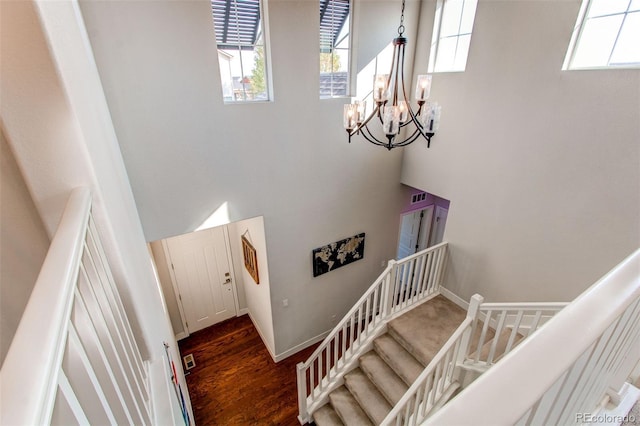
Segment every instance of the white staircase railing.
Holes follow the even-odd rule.
[[[499,366],[490,369],[450,402],[425,421],[427,425],[453,424],[458,425],[515,425],[581,424],[587,416],[596,412],[600,404],[610,395],[614,400],[640,358],[640,250],[637,250],[560,312],[541,329],[537,331],[535,339],[529,339],[501,360]],[[518,381],[517,392],[514,390],[514,379]]]
[[[487,368],[494,364],[498,357],[503,357],[512,350],[515,346],[528,337],[569,304],[564,302],[552,302],[550,303],[481,303],[477,317],[478,321],[474,322],[472,334],[480,333],[474,353],[468,353],[466,363],[471,364],[479,368]],[[487,344],[488,353],[484,356],[482,349]],[[505,333],[509,335],[505,343],[501,337]],[[494,337],[488,337],[490,329]]]
[[[460,366],[471,365],[482,372],[494,364],[498,357],[502,357],[511,351],[514,346],[530,336],[552,317],[565,307],[568,303],[483,303],[483,298],[477,294],[472,297],[466,318],[387,416],[380,425],[419,425],[433,412],[447,402],[452,395],[460,386]],[[503,342],[500,337],[504,331],[508,332],[507,342]],[[486,341],[488,352],[484,357],[482,349]]]
[[[85,424],[151,424],[146,371],[115,285],[90,212],[92,199],[87,188],[79,188],[72,193],[0,373],[1,401],[0,425]]]
[[[352,367],[362,353],[369,348],[374,338],[380,335],[385,329],[387,322],[438,291],[445,263],[447,243],[442,243],[398,261],[390,261],[388,266],[380,276],[319,346],[306,362],[297,364],[297,381],[299,414],[298,419],[302,424],[311,420],[309,414],[326,402],[330,392],[342,383],[340,377]]]

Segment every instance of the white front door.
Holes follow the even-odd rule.
[[[234,290],[232,284],[232,275],[228,238],[224,227],[217,227],[167,239],[167,245],[177,287],[179,292],[178,299],[182,306],[189,334],[236,315],[236,308]]]

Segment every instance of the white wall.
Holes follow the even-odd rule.
[[[236,281],[236,286],[241,287],[246,298],[246,305],[250,316],[264,343],[273,358],[277,356],[275,349],[274,331],[271,304],[271,295],[269,275],[269,267],[265,234],[264,221],[262,217],[255,217],[228,225],[229,235]],[[256,250],[258,262],[259,284],[255,282],[244,266],[241,238],[244,235]]]
[[[0,365],[2,364],[21,318],[49,247],[50,241],[9,146],[1,129],[0,130],[0,292]]]
[[[435,74],[431,96],[442,104],[442,124],[428,151],[412,145],[404,152],[402,182],[452,200],[444,238],[452,244],[446,287],[468,299],[475,291],[483,294],[487,300],[570,300],[640,245],[640,70],[583,71],[574,72],[560,71],[581,1],[507,1],[479,0],[466,73]],[[415,73],[426,72],[434,5],[423,8],[420,54],[416,59]]]
[[[210,5],[206,0],[189,1],[117,2],[80,2],[147,240],[151,241],[192,231],[226,201],[231,222],[263,215],[269,261],[269,277],[275,354],[279,354],[332,328],[334,314],[339,319],[381,272],[380,263],[394,257],[400,210],[400,152],[389,152],[359,140],[348,144],[341,122],[343,100],[318,100],[318,4],[312,1],[272,0],[268,2],[275,101],[248,105],[223,105]],[[377,53],[395,36],[401,6],[394,2],[359,2],[368,19],[359,24],[361,52]],[[311,249],[366,231],[365,259],[317,278],[312,278]],[[359,67],[371,60],[359,53]],[[417,3],[409,2],[408,9],[417,9]],[[282,306],[282,299],[289,299],[289,307]],[[377,34],[368,44],[371,31]]]
[[[169,264],[167,260],[163,246],[162,240],[151,242],[149,245],[161,286],[165,302],[171,323],[173,331],[176,336],[182,335],[185,332],[180,313],[177,300],[170,275]]]
[[[54,232],[71,189],[81,185],[90,187],[93,195],[93,213],[105,247],[106,254],[145,359],[160,360],[165,356],[163,342],[168,342],[174,351],[174,358],[179,358],[159,286],[155,277],[126,172],[118,146],[84,26],[74,1],[46,2],[2,1],[2,67],[0,81],[3,97],[0,109],[4,129],[45,226],[50,235]]]

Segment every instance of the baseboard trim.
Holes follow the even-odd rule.
[[[241,316],[249,313],[249,309],[247,308],[242,308],[237,311],[236,317],[240,317]]]
[[[274,358],[275,362],[278,362],[285,359],[294,354],[314,344],[323,340],[328,336],[333,329],[330,329],[320,334],[285,351],[279,354]]]
[[[257,322],[252,316],[250,311],[247,311],[247,313],[259,335],[263,343],[270,355],[274,362],[277,362],[275,353],[274,352],[272,348],[268,345],[267,340],[264,335]]]
[[[469,307],[469,303],[455,294],[449,290],[441,286],[440,286],[439,290],[442,295],[454,303],[462,308],[466,311],[467,311]]]
[[[175,335],[175,339],[178,341],[183,339],[189,337],[189,333],[187,333],[183,331]]]

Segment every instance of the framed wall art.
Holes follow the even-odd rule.
[[[252,244],[246,239],[245,235],[241,236],[244,264],[245,267],[257,285],[260,283],[259,276],[257,256],[256,251]]]
[[[313,266],[313,276],[316,277],[323,274],[341,267],[363,258],[364,252],[365,233],[361,233],[352,237],[341,240],[312,250]]]

